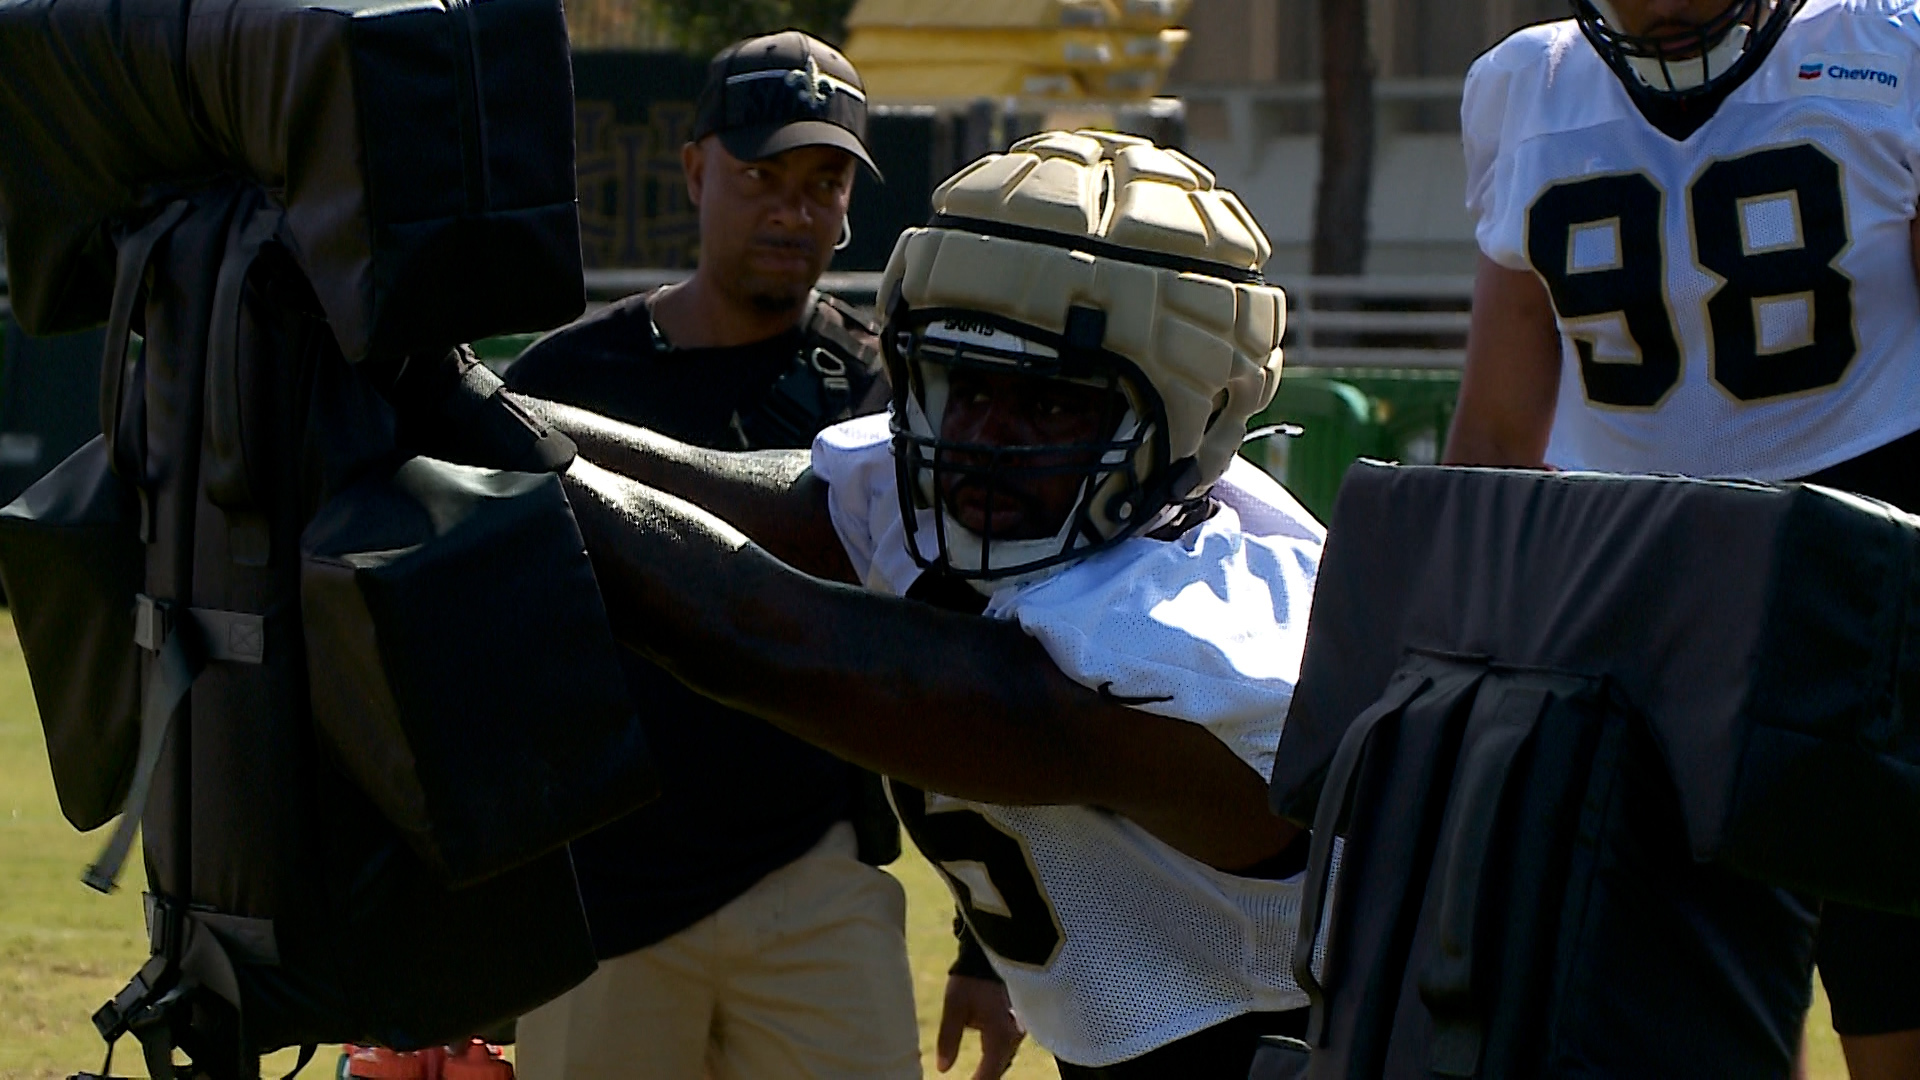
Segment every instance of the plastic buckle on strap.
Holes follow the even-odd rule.
[[[159,652],[164,645],[171,630],[171,618],[170,605],[141,593],[135,598],[134,629],[134,640],[138,646],[150,652]]]
[[[205,659],[251,664],[263,663],[265,646],[265,617],[257,614],[198,608],[186,608],[138,594],[135,604],[135,643],[153,653],[160,653],[180,624],[175,612],[184,611],[186,617],[199,632],[198,642]]]
[[[841,358],[824,348],[816,347],[809,353],[809,362],[812,369],[831,388],[842,391],[847,391],[851,387],[847,380],[848,369],[846,364]]]
[[[93,1014],[92,1022],[100,1036],[111,1044],[128,1031],[135,1016],[149,1004],[161,982],[172,968],[172,962],[167,956],[155,954],[119,993]]]
[[[184,949],[184,936],[187,906],[171,898],[151,893],[144,894],[146,920],[151,955],[178,959]]]

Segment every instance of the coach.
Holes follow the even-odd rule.
[[[897,881],[870,866],[898,854],[898,830],[871,780],[830,754],[692,692],[649,662],[628,655],[629,682],[648,727],[665,788],[658,802],[572,845],[601,967],[586,983],[521,1020],[519,1066],[527,1080],[556,1078],[919,1077],[917,1030],[904,939],[904,896]],[[699,267],[687,281],[620,301],[536,342],[508,373],[515,389],[584,407],[706,447],[731,450],[808,447],[818,429],[885,403],[875,332],[862,317],[812,288],[847,235],[846,219],[856,168],[877,172],[866,144],[867,110],[859,76],[839,52],[803,33],[789,31],[733,44],[714,57],[681,161],[700,225]]]

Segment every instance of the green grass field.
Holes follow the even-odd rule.
[[[79,874],[94,854],[101,837],[77,835],[61,816],[55,800],[28,681],[10,619],[0,616],[0,1078],[62,1078],[81,1068],[98,1068],[101,1046],[87,1019],[95,1008],[119,989],[144,960],[145,946],[137,887],[104,898],[79,884]],[[951,903],[930,867],[913,855],[893,867],[909,893],[909,931],[925,1060],[933,1076],[933,1042],[946,966],[951,958]],[[1811,1080],[1843,1080],[1845,1073],[1822,998],[1816,1003],[1809,1057]],[[1057,1075],[1047,1055],[1028,1045],[1008,1077],[1031,1080]],[[970,1078],[977,1055],[967,1051],[950,1075]],[[331,1056],[325,1055],[305,1073],[309,1077],[330,1077]],[[119,1058],[123,1073],[138,1059],[132,1043],[124,1043]],[[283,1074],[293,1057],[284,1053],[273,1058]]]

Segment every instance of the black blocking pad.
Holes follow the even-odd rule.
[[[1693,853],[1759,879],[1858,904],[1920,913],[1920,728],[1905,715],[1908,700],[1920,703],[1920,648],[1911,642],[1920,521],[1885,505],[1816,487],[1519,471],[1392,466],[1362,461],[1349,472],[1337,504],[1318,581],[1302,671],[1272,774],[1271,804],[1289,819],[1310,823],[1329,762],[1349,724],[1378,697],[1410,648],[1608,678],[1649,718],[1677,791]]]
[[[416,457],[388,476],[372,477],[334,499],[309,524],[301,541],[301,601],[314,721],[319,738],[428,865],[457,887],[492,878],[632,811],[658,794],[658,783],[581,535],[556,475],[487,471]]]
[[[113,236],[180,191],[234,176],[261,186],[287,212],[283,242],[312,284],[345,358],[389,357],[506,332],[545,329],[576,316],[584,305],[573,161],[573,100],[567,37],[559,0],[18,0],[0,5],[0,229],[6,232],[15,315],[30,332],[44,336],[104,321],[114,282]]]

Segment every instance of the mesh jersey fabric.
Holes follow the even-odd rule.
[[[1002,807],[927,794],[926,815],[972,811],[1017,840],[1062,933],[1058,950],[1044,966],[1015,963],[985,944],[1023,1022],[1041,1046],[1069,1063],[1096,1067],[1120,1062],[1242,1013],[1303,1007],[1307,1000],[1289,976],[1301,879],[1263,881],[1216,871],[1166,845],[1124,817],[1082,806]],[[1237,460],[1213,491],[1223,509],[1173,542],[1134,538],[1038,581],[1002,587],[990,597],[986,615],[1018,622],[1074,681],[1127,698],[1165,698],[1142,709],[1203,725],[1263,777],[1268,775],[1302,655],[1311,591],[1325,532],[1286,491],[1250,464]],[[886,417],[868,417],[827,429],[814,442],[813,469],[828,482],[833,520],[859,577],[873,590],[901,596],[921,572],[906,552]],[[980,893],[1007,891],[978,865],[946,862],[942,868]]]
[[[1920,429],[1920,312],[1908,232],[1920,187],[1920,98],[1915,92],[1920,23],[1910,0],[1810,0],[1764,62],[1693,136],[1679,143],[1652,128],[1571,20],[1522,29],[1488,52],[1470,70],[1462,107],[1470,209],[1482,253],[1508,269],[1531,269],[1554,288],[1564,365],[1547,461],[1564,468],[1780,480],[1815,472]],[[1580,348],[1591,349],[1595,375],[1613,378],[1677,352],[1678,378],[1626,402],[1583,378]]]

